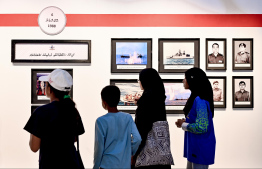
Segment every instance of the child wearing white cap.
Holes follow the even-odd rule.
[[[73,84],[73,80],[71,75],[67,71],[60,69],[56,69],[47,76],[43,76],[38,80],[45,81],[46,85],[45,93],[48,98],[50,98],[50,103],[43,106],[38,107],[31,116],[24,128],[24,129],[30,133],[30,139],[29,144],[32,151],[37,152],[40,148],[39,161],[39,169],[66,168],[75,169],[79,168],[80,164],[80,160],[77,155],[76,150],[74,143],[79,134],[80,135],[84,133],[84,127],[79,113],[75,106],[75,104],[70,97],[69,93],[71,89]]]

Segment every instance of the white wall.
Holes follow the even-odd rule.
[[[153,68],[158,69],[158,38],[200,38],[200,67],[205,71],[205,38],[227,38],[227,71],[208,71],[207,76],[227,76],[227,109],[216,109],[214,121],[217,143],[215,164],[210,168],[262,168],[262,157],[262,136],[259,123],[262,118],[261,111],[262,107],[261,100],[262,91],[260,87],[262,83],[260,75],[262,71],[260,51],[262,40],[262,28],[182,28],[166,28],[162,27],[152,28],[127,28],[112,27],[108,28],[68,27],[61,33],[55,36],[49,36],[45,34],[37,27],[0,27],[0,41],[1,57],[0,66],[1,76],[0,87],[1,91],[0,104],[1,108],[0,115],[0,168],[35,168],[38,164],[38,153],[32,153],[28,145],[29,135],[23,128],[29,118],[31,109],[31,68],[73,68],[74,74],[74,99],[80,112],[86,131],[84,135],[80,137],[80,147],[82,158],[86,168],[92,168],[94,137],[94,125],[96,118],[106,113],[101,106],[100,92],[103,87],[109,84],[109,79],[137,79],[139,74],[110,74],[111,38],[153,38]],[[38,13],[47,6],[56,6],[60,8],[66,13],[209,13],[262,13],[257,7],[261,6],[261,1],[225,1],[213,1],[212,5],[209,1],[173,1],[165,0],[159,1],[139,0],[126,0],[72,1],[66,3],[51,0],[36,2],[32,0],[14,1],[0,0],[0,13]],[[75,64],[11,64],[11,39],[83,39],[92,40],[92,62],[90,66],[79,66]],[[254,76],[254,109],[232,109],[232,76],[239,75]],[[232,70],[232,38],[254,38],[254,70],[237,72]],[[174,168],[181,168],[186,166],[186,161],[183,157],[183,131],[175,127],[175,120],[183,115],[167,115],[170,126],[172,151],[175,162]],[[177,78],[183,78],[184,74],[160,74],[163,79]],[[215,4],[218,8],[214,11],[211,11]]]

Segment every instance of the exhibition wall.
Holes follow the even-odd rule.
[[[1,73],[0,124],[0,168],[37,168],[39,152],[33,153],[29,147],[29,133],[22,129],[31,115],[31,69],[49,69],[60,68],[73,69],[74,93],[74,100],[81,115],[86,132],[80,138],[80,150],[85,167],[90,169],[93,163],[94,143],[94,130],[95,120],[106,112],[102,107],[100,93],[102,88],[110,83],[110,79],[138,79],[138,73],[111,73],[111,38],[152,38],[152,67],[158,70],[158,38],[200,38],[200,68],[206,71],[208,76],[227,76],[227,95],[226,108],[215,108],[214,126],[217,142],[215,164],[209,168],[262,168],[261,154],[262,146],[262,137],[260,126],[262,105],[260,97],[262,93],[260,87],[262,83],[261,74],[262,70],[261,63],[262,27],[245,27],[246,20],[239,19],[236,23],[243,22],[243,27],[140,27],[119,27],[115,26],[107,27],[94,27],[76,26],[66,27],[60,34],[51,36],[43,33],[38,26],[0,26],[0,44],[1,54],[0,69]],[[45,8],[49,6],[57,6],[67,14],[196,14],[262,14],[261,8],[262,2],[257,0],[252,1],[244,0],[216,0],[211,2],[204,0],[192,1],[188,0],[180,1],[174,1],[164,0],[160,1],[152,0],[148,1],[130,0],[119,0],[109,1],[105,0],[91,1],[67,1],[67,3],[52,0],[37,2],[31,0],[15,1],[0,0],[0,14],[38,14]],[[11,63],[11,39],[81,40],[91,40],[91,63]],[[232,108],[232,76],[254,76],[254,108]],[[253,38],[253,53],[254,61],[253,70],[232,70],[232,38]],[[206,38],[226,38],[227,44],[227,70],[206,70]],[[184,132],[175,126],[176,119],[185,117],[182,115],[168,114],[167,118],[170,127],[171,147],[175,165],[173,168],[182,168],[186,166],[186,160],[183,156]],[[184,73],[160,73],[162,79],[184,79]],[[7,21],[0,20],[0,24]],[[223,23],[222,19],[217,21]]]

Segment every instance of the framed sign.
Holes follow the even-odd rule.
[[[12,40],[12,47],[11,62],[25,62],[30,63],[34,62],[43,63],[91,63],[91,40]]]
[[[31,72],[31,103],[34,104],[46,104],[50,102],[50,99],[46,97],[45,88],[46,86],[44,82],[43,81],[39,81],[39,78],[42,76],[47,76],[54,70],[52,69],[32,69]],[[66,70],[73,78],[73,69],[63,69]],[[70,92],[71,97],[73,97],[73,87],[72,90]]]
[[[114,73],[137,73],[146,68],[151,68],[152,66],[152,39],[111,39],[111,72]]]
[[[253,93],[254,95],[253,88],[253,76],[233,76],[232,81],[233,79],[232,85],[233,83],[233,88],[232,93],[233,97],[233,108],[253,108]]]
[[[233,42],[232,47],[233,45],[233,55],[232,60],[233,66],[233,70],[253,70],[253,59],[254,61],[253,52],[253,39],[233,39],[232,42]]]
[[[118,106],[117,105],[118,110],[125,112],[131,113],[134,114],[137,108],[136,101],[142,96],[143,92],[140,88],[138,81],[134,79],[123,80],[115,79],[111,79],[110,81],[110,85],[114,85],[118,87],[120,90],[120,100]]]
[[[162,73],[183,73],[187,70],[194,67],[199,67],[200,46],[200,40],[201,39],[198,38],[194,39],[159,39],[159,72]]]
[[[212,86],[213,91],[213,95],[214,107],[217,108],[226,108],[226,76],[209,76],[208,78]]]
[[[227,52],[226,51],[226,39],[206,39],[206,69],[209,70],[226,70],[226,60],[227,62],[226,56]]]
[[[191,91],[186,89],[184,89],[183,83],[183,79],[163,79],[163,81],[165,89],[166,101],[165,99],[166,110],[167,114],[184,114],[184,112],[183,110],[186,103],[191,94]]]

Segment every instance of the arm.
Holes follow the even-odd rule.
[[[95,140],[94,157],[94,167],[92,168],[97,169],[99,169],[101,162],[104,150],[104,139],[105,139],[102,126],[101,122],[97,120],[95,126]]]
[[[33,152],[36,152],[40,149],[41,139],[32,134],[30,134],[30,139],[29,143],[30,147]]]
[[[131,124],[132,122],[131,126],[132,124],[131,131],[132,136],[131,141],[131,148],[132,154],[133,156],[136,152],[142,140],[140,135],[134,122],[131,116]]]
[[[202,134],[207,132],[209,123],[208,118],[208,113],[207,106],[204,100],[198,100],[196,103],[196,107],[197,117],[195,123],[188,124],[187,126],[187,130],[190,132],[197,134]]]

